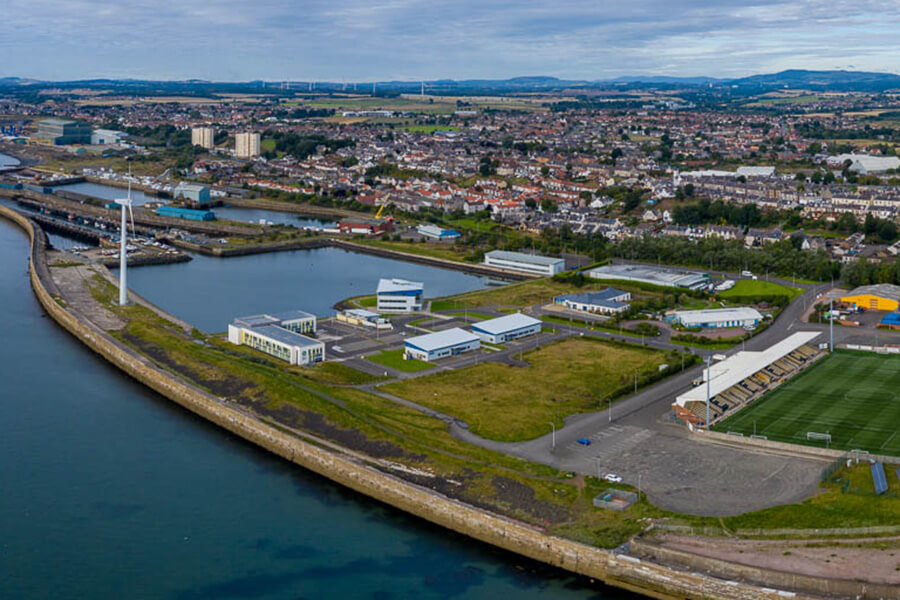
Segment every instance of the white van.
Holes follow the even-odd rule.
[[[741,272],[741,276],[746,277],[753,277],[753,273],[751,271],[745,270]]]

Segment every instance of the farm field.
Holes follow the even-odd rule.
[[[764,435],[770,440],[825,447],[826,441],[807,440],[807,432],[831,434],[829,447],[842,450],[862,449],[874,454],[900,455],[900,357],[845,351],[838,351],[761,399],[714,427],[717,431]]]

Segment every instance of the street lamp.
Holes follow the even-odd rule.
[[[555,423],[551,422],[550,423],[552,430],[552,449],[555,449],[556,442],[555,435]]]

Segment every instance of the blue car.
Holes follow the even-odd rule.
[[[582,445],[587,446],[591,445],[591,440],[588,438],[579,438],[576,442]]]

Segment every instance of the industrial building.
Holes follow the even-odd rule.
[[[302,311],[291,311],[272,315],[265,314],[236,318],[228,327],[228,341],[237,345],[246,345],[294,365],[309,365],[324,360],[325,347],[324,343],[306,336],[302,333],[314,334],[316,330],[316,320],[314,316]]]
[[[830,157],[826,161],[828,166],[832,168],[840,168],[848,162],[850,162],[848,170],[862,175],[876,173],[882,173],[889,170],[900,168],[900,159],[896,156],[878,156],[848,153]]]
[[[216,216],[214,212],[207,210],[200,210],[176,207],[168,206],[163,205],[157,208],[154,212],[160,216],[199,221],[211,221],[216,220]]]
[[[609,287],[604,290],[593,292],[588,292],[558,296],[554,298],[554,303],[563,306],[567,309],[598,314],[617,314],[627,311],[630,306],[631,293]]]
[[[396,313],[420,311],[423,307],[424,284],[420,282],[413,282],[401,279],[383,279],[379,280],[376,292],[377,302],[376,306],[379,312],[392,312]]]
[[[840,301],[855,308],[861,308],[873,310],[896,311],[900,308],[900,286],[889,284],[878,284],[858,287],[839,299]]]
[[[378,329],[393,329],[392,324],[386,319],[382,317],[377,313],[362,309],[347,309],[337,313],[336,320],[350,325]]]
[[[427,224],[422,224],[417,227],[417,232],[422,235],[428,237],[440,240],[445,240],[456,239],[460,237],[460,233],[458,231],[451,229],[444,229],[435,225]]]
[[[742,351],[704,370],[701,383],[677,397],[672,407],[676,417],[698,425],[706,425],[707,403],[707,393],[710,400],[709,406],[710,424],[730,415],[809,366],[825,353],[810,343],[819,336],[820,332],[798,332],[763,351]]]
[[[339,222],[338,227],[341,233],[349,234],[380,235],[392,231],[393,227],[393,222],[386,219],[344,219]]]
[[[213,149],[215,145],[214,141],[215,131],[212,127],[204,126],[200,127],[193,127],[191,130],[191,141],[192,145],[202,147],[209,150]]]
[[[115,145],[123,143],[128,134],[120,131],[105,129],[97,129],[92,131],[90,144],[95,145]]]
[[[587,271],[588,277],[600,280],[618,280],[649,284],[658,286],[673,287],[697,290],[706,288],[709,284],[709,273],[689,271],[642,265],[605,265]]]
[[[541,332],[542,321],[520,313],[516,313],[497,318],[483,321],[472,325],[472,332],[482,340],[489,343],[500,344],[524,337],[530,336]]]
[[[412,338],[406,339],[404,345],[404,358],[421,360],[428,362],[449,356],[453,356],[480,348],[480,338],[476,335],[459,328],[450,329]]]
[[[701,310],[675,311],[669,318],[672,323],[688,328],[718,328],[741,327],[748,328],[755,327],[763,319],[763,315],[755,309],[748,307],[735,307],[728,308]]]
[[[564,259],[522,253],[497,250],[486,252],[484,259],[484,264],[502,269],[526,273],[549,276],[562,272],[565,267]]]
[[[194,205],[199,206],[209,205],[210,201],[210,191],[208,187],[203,185],[183,182],[177,185],[173,193],[174,198],[186,201]]]
[[[54,145],[83,144],[87,145],[91,144],[92,129],[90,125],[85,123],[64,119],[51,118],[39,121],[37,131],[34,137],[40,140],[45,140]]]
[[[235,156],[239,158],[252,158],[260,155],[260,133],[245,132],[243,133],[237,133],[235,137]]]

